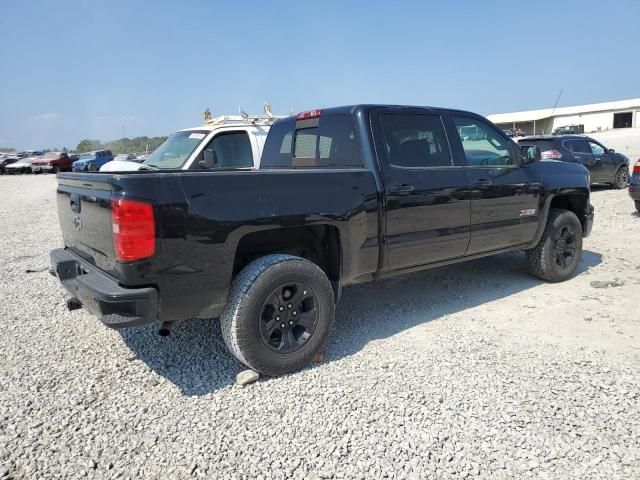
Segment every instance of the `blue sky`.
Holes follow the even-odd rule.
[[[27,148],[74,146],[83,138],[114,139],[123,136],[158,135],[199,124],[203,110],[208,106],[214,115],[236,113],[240,104],[249,112],[259,112],[267,98],[277,113],[353,103],[393,103],[456,107],[487,114],[553,106],[560,89],[565,89],[559,105],[568,105],[640,97],[640,69],[637,28],[640,21],[640,2],[634,1],[433,1],[261,1],[198,1],[0,0],[0,145]]]

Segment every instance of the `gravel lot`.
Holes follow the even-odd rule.
[[[523,254],[510,254],[347,289],[337,311],[336,327],[324,362],[301,372],[240,387],[233,382],[241,367],[225,350],[216,321],[194,320],[178,325],[170,338],[159,337],[154,326],[119,332],[108,330],[83,310],[67,312],[59,282],[46,272],[26,273],[27,269],[48,266],[48,251],[61,245],[54,199],[54,176],[0,177],[0,276],[0,319],[3,330],[0,340],[0,478],[178,478],[193,477],[254,479],[375,478],[640,478],[640,319],[637,303],[640,281],[640,219],[625,191],[598,190],[592,195],[597,215],[593,235],[587,240],[578,276],[563,284],[544,284],[527,275]]]

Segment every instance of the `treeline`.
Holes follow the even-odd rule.
[[[11,147],[0,147],[0,153],[10,153],[15,152],[15,148]]]
[[[82,153],[97,150],[101,150],[106,149],[111,150],[113,154],[144,152],[146,151],[151,152],[166,140],[167,136],[157,137],[149,137],[143,136],[132,138],[124,138],[103,143],[99,140],[85,139],[78,144],[75,150],[76,153]]]

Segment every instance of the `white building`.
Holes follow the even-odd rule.
[[[502,128],[520,128],[527,134],[549,134],[559,127],[574,125],[582,126],[584,134],[622,128],[640,127],[640,98],[633,99],[593,104],[580,106],[564,107],[509,113],[489,115],[487,118]]]

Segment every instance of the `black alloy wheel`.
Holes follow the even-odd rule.
[[[271,351],[281,354],[289,354],[302,348],[313,335],[318,323],[318,299],[312,288],[301,282],[289,282],[278,287],[271,292],[265,301],[262,308],[259,328],[262,341]]]
[[[571,267],[576,258],[577,246],[577,242],[576,238],[579,233],[574,230],[571,225],[563,225],[557,232],[553,239],[553,252],[554,260],[557,266],[562,269],[567,269]]]

